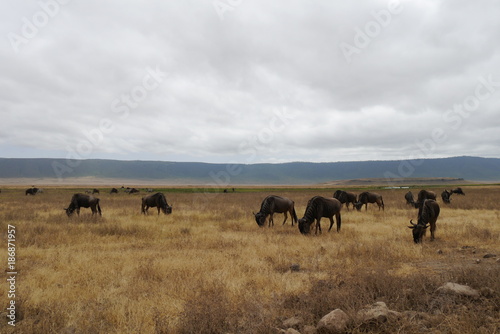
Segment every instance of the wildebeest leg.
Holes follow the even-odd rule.
[[[271,227],[271,223],[273,227],[274,225],[273,216],[273,212],[271,212],[268,219],[269,219],[268,224],[269,227]]]
[[[318,217],[316,220],[316,227],[315,234],[317,234],[319,228],[320,235],[322,232],[320,223],[321,217]]]
[[[436,227],[436,220],[434,220],[430,222],[430,228],[431,236],[430,241],[434,241],[434,235]]]
[[[160,208],[161,210],[160,206],[157,207],[158,213],[159,216],[160,214]]]
[[[330,226],[328,230],[329,233],[334,223],[333,216],[330,217],[328,217],[330,221]]]
[[[337,232],[340,232],[341,226],[341,214],[339,211],[336,215],[337,228]]]
[[[80,212],[80,207],[76,207],[76,210],[78,217]]]
[[[365,211],[367,211],[367,207],[368,203],[367,201],[365,204]]]
[[[288,211],[284,211],[284,216],[285,216],[284,220],[282,224],[283,226],[286,222],[288,217],[287,212]],[[293,225],[293,220],[292,223]]]

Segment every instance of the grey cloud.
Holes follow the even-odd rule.
[[[114,127],[86,157],[137,159],[182,160],[264,162],[299,160],[326,161],[400,158],[414,153],[418,142],[430,138],[433,128],[442,128],[450,138],[429,152],[436,156],[494,154],[500,126],[495,116],[500,105],[500,86],[467,117],[460,116],[458,130],[445,117],[452,108],[474,94],[480,78],[490,75],[500,83],[500,51],[498,47],[500,6],[493,0],[480,3],[440,1],[401,2],[402,9],[348,64],[339,46],[343,42],[353,44],[357,32],[376,20],[373,13],[386,9],[389,1],[295,1],[244,1],[220,18],[211,2],[168,2],[154,1],[144,4],[133,2],[69,2],[16,54],[6,37],[1,43],[0,116],[3,120],[0,132],[0,145],[21,145],[30,149],[22,151],[66,157],[68,146],[74,149],[88,138],[84,134],[98,129],[102,119],[109,120]],[[164,80],[133,108],[118,113],[113,103],[142,85],[148,68],[158,68],[166,74]],[[20,32],[23,17],[30,19],[40,6],[11,3],[9,10],[2,13],[1,33]],[[272,123],[276,110],[294,113],[283,129]],[[9,156],[13,150],[6,150],[2,155]]]

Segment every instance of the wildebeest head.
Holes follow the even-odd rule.
[[[361,202],[357,202],[353,204],[355,208],[359,211],[360,211],[363,205],[363,203]]]
[[[76,210],[70,206],[70,207],[62,209],[65,210],[66,213],[69,218],[74,212]]]
[[[420,243],[422,240],[422,238],[425,234],[426,230],[429,226],[428,224],[424,224],[420,222],[417,224],[413,223],[411,219],[410,222],[411,226],[407,226],[411,229],[412,229],[413,238],[415,243]]]
[[[172,212],[172,206],[166,205],[165,206],[161,208],[164,214],[171,214]]]
[[[307,219],[306,218],[302,218],[298,220],[298,225],[300,233],[304,234],[305,235],[310,233],[312,222],[307,221]]]
[[[266,215],[264,213],[260,212],[256,213],[254,213],[255,218],[256,222],[260,227],[264,226],[265,222]]]

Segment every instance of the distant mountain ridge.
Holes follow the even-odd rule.
[[[367,178],[384,178],[390,183],[390,179],[424,177],[431,178],[436,177],[459,178],[475,181],[500,181],[500,159],[463,156],[448,158],[412,160],[366,161],[316,163],[306,162],[296,162],[272,164],[267,163],[253,164],[221,164],[189,162],[139,161],[102,160],[98,159],[76,160],[38,158],[31,159],[0,158],[0,178],[72,178],[87,177],[121,179],[154,180],[183,184],[215,184],[219,185],[240,184],[311,184],[328,182],[334,180],[343,180]]]

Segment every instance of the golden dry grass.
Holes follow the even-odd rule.
[[[140,215],[140,195],[100,194],[103,218],[90,218],[90,209],[82,209],[80,217],[67,218],[63,211],[76,189],[50,188],[40,195],[29,197],[19,188],[5,189],[0,195],[0,228],[3,238],[0,262],[6,263],[6,224],[15,225],[18,232],[17,253],[18,282],[17,287],[18,321],[14,329],[1,320],[0,331],[22,333],[273,333],[287,317],[299,315],[312,326],[324,315],[337,307],[352,315],[365,304],[383,300],[392,310],[427,312],[432,315],[426,326],[428,331],[447,333],[477,333],[478,328],[485,331],[498,330],[498,324],[490,321],[499,315],[499,263],[494,259],[481,259],[486,252],[500,255],[500,214],[498,202],[500,187],[488,187],[465,187],[466,196],[454,195],[451,205],[446,206],[439,200],[442,210],[437,224],[436,241],[431,243],[427,235],[422,245],[414,245],[408,226],[409,219],[416,219],[416,210],[404,205],[404,193],[408,190],[375,190],[384,196],[386,211],[378,211],[374,205],[369,205],[368,211],[342,211],[342,232],[327,232],[328,219],[322,220],[323,235],[301,236],[296,226],[281,225],[283,215],[276,215],[274,228],[258,228],[251,211],[258,211],[261,200],[270,192],[260,191],[209,194],[185,192],[166,193],[167,199],[173,206],[173,214],[157,216],[154,207],[148,216]],[[434,290],[447,281],[468,284],[474,288],[489,287],[496,291],[493,297],[476,300],[441,300]],[[302,217],[308,199],[315,195],[332,196],[333,189],[281,190],[272,192],[295,200],[298,217]],[[369,330],[382,333],[405,332],[409,333],[421,330],[422,322],[401,319]],[[0,294],[4,302],[9,286],[0,284]],[[349,333],[367,332],[367,328],[349,327]],[[292,264],[300,265],[300,271],[289,270]]]

